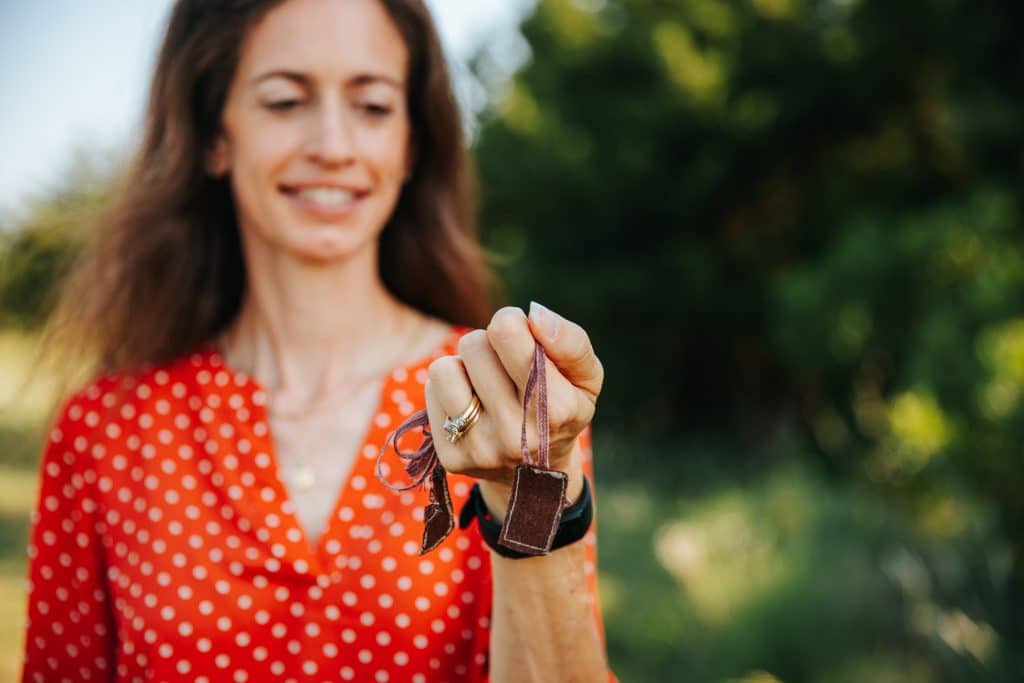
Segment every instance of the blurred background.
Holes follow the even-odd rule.
[[[517,306],[535,298],[587,328],[608,375],[593,427],[599,510],[600,583],[611,663],[622,680],[767,683],[1024,681],[1024,196],[1024,4],[998,0],[436,0],[432,2],[449,49],[482,182],[481,225]],[[0,402],[0,676],[14,677],[20,658],[27,521],[34,499],[48,383],[41,377],[31,393],[14,395],[47,310],[46,292],[80,239],[82,217],[108,199],[111,179],[130,146],[167,1],[89,3],[0,1],[0,82],[6,102],[0,113]]]

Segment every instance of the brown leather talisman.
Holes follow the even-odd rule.
[[[454,514],[445,469],[438,462],[433,469],[430,479],[429,502],[424,509],[424,528],[421,546],[419,554],[422,555],[432,550],[438,545],[450,534],[454,527]]]
[[[562,516],[563,500],[567,486],[567,475],[560,471],[527,466],[517,466],[514,475],[513,489],[506,517],[498,541],[501,545],[523,553],[541,555],[549,553]]]
[[[378,454],[376,475],[385,486],[396,491],[405,491],[425,483],[429,489],[429,501],[424,510],[424,530],[419,555],[424,554],[435,548],[450,534],[454,527],[454,513],[445,470],[438,460],[429,426],[427,411],[421,410],[412,415],[387,437]],[[400,487],[389,483],[384,475],[382,459],[388,444],[392,444],[398,456],[406,461],[405,470],[413,481],[408,486]],[[397,444],[404,433],[417,427],[422,429],[424,437],[419,447],[414,451],[402,451]]]
[[[521,438],[522,464],[515,469],[510,500],[498,543],[508,548],[531,555],[544,555],[549,553],[566,503],[567,474],[548,467],[549,432],[545,367],[546,356],[538,343],[524,393]],[[536,388],[537,419],[539,442],[537,460],[531,458],[528,446],[526,429],[529,401]]]

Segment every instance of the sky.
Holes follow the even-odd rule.
[[[0,210],[16,210],[28,196],[44,192],[70,163],[76,147],[102,151],[119,149],[136,139],[149,78],[161,33],[173,1],[165,0],[0,0],[0,96],[4,97],[0,112]],[[457,63],[476,50],[482,44],[515,39],[517,23],[533,4],[532,0],[428,0],[449,56]],[[474,99],[474,84],[456,70],[460,98],[466,104]]]

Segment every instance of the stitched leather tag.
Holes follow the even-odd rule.
[[[511,498],[498,542],[505,547],[532,555],[544,555],[548,554],[561,519],[568,477],[564,472],[525,465],[520,465],[515,469]]]
[[[421,547],[419,554],[422,555],[432,550],[438,545],[450,534],[454,527],[454,514],[445,469],[438,463],[432,470],[429,494],[430,502],[424,507],[424,529]]]

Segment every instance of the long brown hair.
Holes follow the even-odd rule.
[[[57,293],[54,310],[47,322],[36,364],[58,347],[62,393],[80,377],[171,360],[216,337],[237,315],[247,283],[234,204],[226,178],[213,179],[204,171],[204,153],[220,131],[222,108],[249,29],[282,0],[178,0],[173,7],[151,83],[141,142],[118,181],[112,202],[96,219]],[[379,0],[399,29],[409,50],[408,100],[417,164],[380,239],[379,266],[383,282],[395,296],[412,306],[453,323],[484,327],[504,290],[488,264],[494,257],[479,244],[475,217],[476,183],[441,44],[431,17],[422,0]]]

